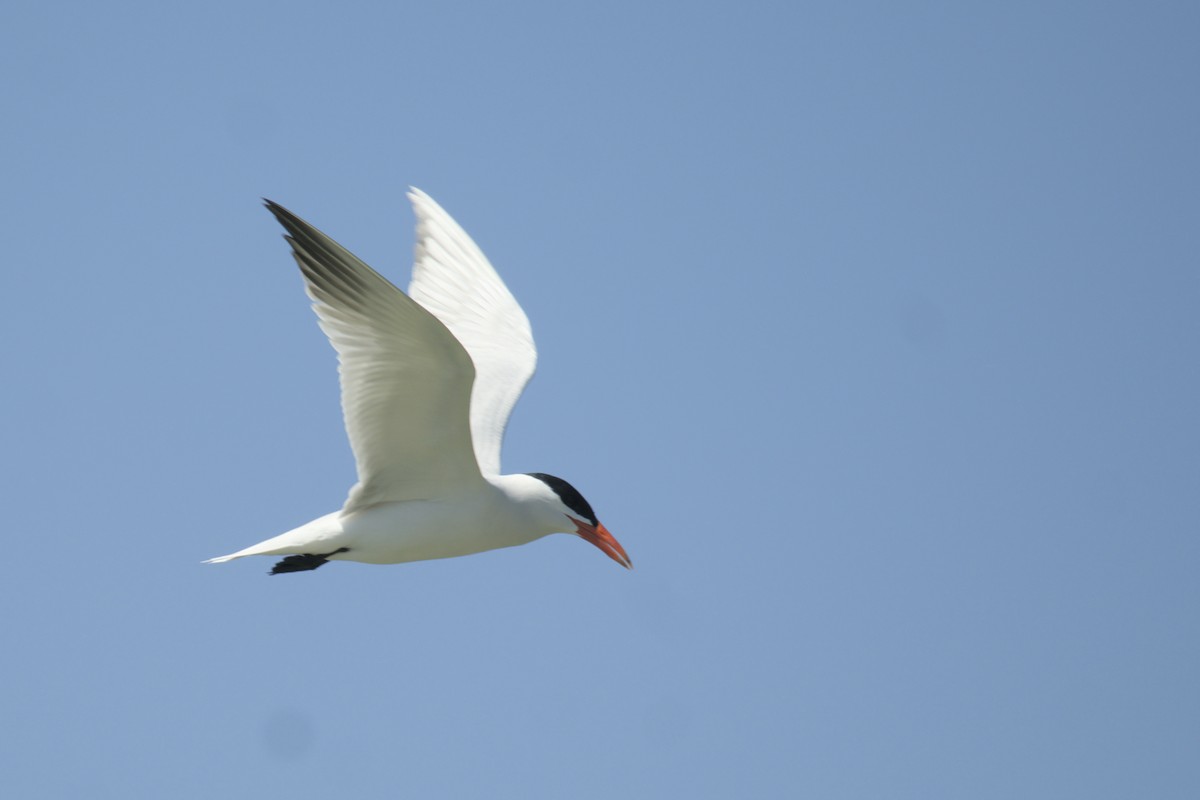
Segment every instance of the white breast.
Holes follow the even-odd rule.
[[[342,535],[338,537],[338,545],[349,548],[348,552],[336,555],[333,559],[385,564],[454,557],[495,549],[525,544],[548,534],[519,506],[514,504],[501,492],[490,485],[478,492],[444,501],[411,501],[381,504],[347,514],[341,518]]]

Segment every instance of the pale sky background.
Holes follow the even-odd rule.
[[[2,479],[5,502],[0,714],[0,796],[18,798],[1081,798],[1200,797],[1200,262],[1200,7],[1193,3],[338,3],[9,3],[0,8],[0,215],[4,245]],[[385,567],[335,563],[312,573],[267,577],[271,559],[200,565],[339,507],[354,476],[338,410],[335,364],[263,195],[290,207],[405,287],[413,248],[407,185],[429,191],[481,244],[531,318],[542,361],[508,431],[505,470],[554,472],[580,488],[638,565],[630,574],[573,536],[451,561]]]

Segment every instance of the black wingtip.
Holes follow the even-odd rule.
[[[316,228],[286,208],[267,198],[263,198],[264,207],[271,213],[290,235],[292,240],[320,241],[328,238]]]
[[[269,211],[282,223],[287,227],[287,221],[296,217],[289,210],[277,203],[265,197],[262,199],[264,207]]]

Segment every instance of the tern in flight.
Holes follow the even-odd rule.
[[[536,351],[527,317],[477,245],[443,209],[423,192],[413,188],[409,194],[417,219],[414,273],[407,294],[316,228],[270,200],[264,203],[285,229],[321,327],[338,354],[344,422],[356,462],[358,480],[341,509],[250,547],[205,562],[218,563],[253,555],[284,556],[270,574],[310,571],[334,560],[387,564],[453,557],[524,544],[553,533],[576,534],[625,567],[633,566],[625,550],[598,519],[586,499],[567,481],[545,473],[500,474],[501,443],[510,412],[535,370]]]

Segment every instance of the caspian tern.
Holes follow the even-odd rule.
[[[409,194],[417,220],[414,272],[407,295],[322,232],[270,200],[264,203],[284,227],[320,324],[338,355],[344,421],[356,462],[358,480],[341,509],[273,538],[204,563],[218,563],[253,555],[285,555],[270,574],[314,570],[332,559],[385,564],[453,557],[524,544],[558,531],[578,535],[627,568],[632,566],[624,549],[598,519],[589,503],[565,480],[542,473],[500,475],[502,437],[512,408],[535,370],[536,352],[528,319],[478,246],[438,204],[414,187]]]

